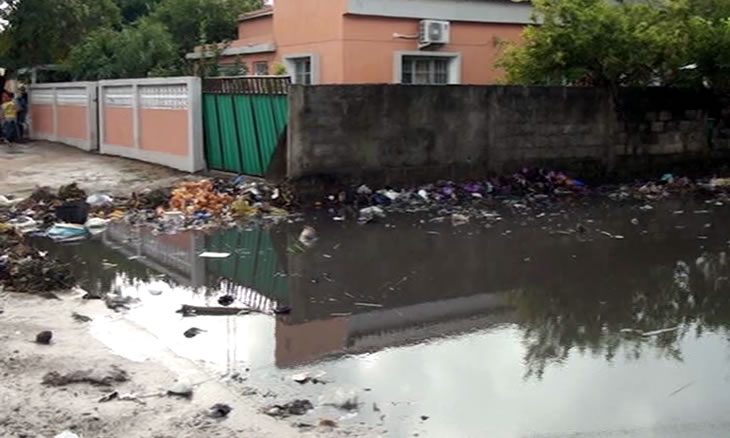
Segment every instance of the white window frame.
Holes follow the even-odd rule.
[[[419,51],[394,51],[393,74],[393,83],[398,84],[402,84],[403,62],[404,57],[442,58],[448,58],[450,61],[448,67],[448,77],[447,84],[442,85],[453,85],[462,83],[462,55],[458,52],[441,52]]]
[[[270,66],[268,61],[255,61],[253,62],[252,63],[252,74],[256,76],[265,76],[269,75],[270,70]],[[266,67],[266,72],[262,73],[258,73],[258,66],[260,66],[261,65],[265,65]]]
[[[319,58],[318,54],[314,53],[304,53],[300,54],[288,54],[282,58],[285,67],[293,83],[296,83],[295,60],[303,58],[309,58],[311,70],[311,85],[316,85],[320,83]]]

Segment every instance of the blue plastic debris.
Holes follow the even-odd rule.
[[[60,223],[61,224],[56,224],[47,231],[46,236],[57,242],[72,242],[85,239],[88,235],[88,231],[83,225]]]

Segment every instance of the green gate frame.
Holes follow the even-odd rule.
[[[206,160],[209,169],[259,176],[265,176],[281,136],[285,132],[288,121],[288,94],[291,83],[289,77],[271,76],[255,76],[253,77],[235,77],[211,78],[203,80],[203,106]]]

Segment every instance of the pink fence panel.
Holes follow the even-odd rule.
[[[99,81],[100,152],[104,154],[121,156],[136,159],[190,172],[196,172],[205,168],[202,122],[201,80],[196,77],[179,77],[175,78],[158,78]]]
[[[88,151],[98,150],[99,145],[98,141],[97,106],[97,87],[95,82],[75,82],[65,83],[36,84],[30,87],[29,94],[30,101],[29,112],[29,118],[30,138],[60,142]]]

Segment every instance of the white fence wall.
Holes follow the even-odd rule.
[[[29,90],[29,118],[30,138],[55,141],[75,146],[86,151],[93,151],[98,150],[97,95],[97,84],[93,82],[74,82],[70,83],[33,84]]]
[[[98,82],[99,94],[99,128],[100,150],[102,154],[115,155],[163,165],[188,172],[196,172],[205,168],[203,137],[201,79],[196,77],[178,77],[170,78],[130,79],[102,81]]]

